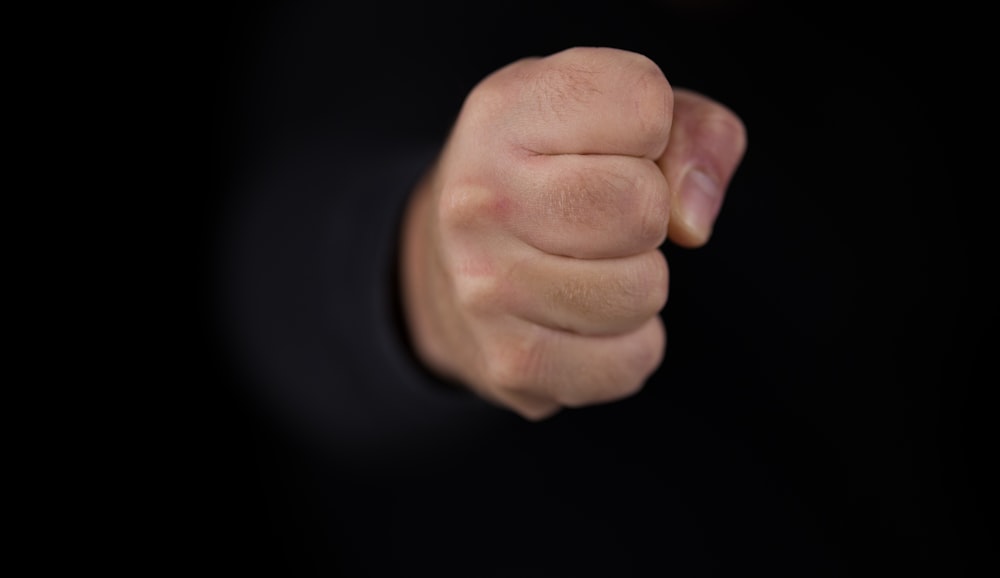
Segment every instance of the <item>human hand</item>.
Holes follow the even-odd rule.
[[[542,420],[562,409],[618,400],[636,393],[663,359],[666,337],[659,313],[668,299],[668,267],[660,246],[667,240],[685,247],[698,247],[708,241],[728,184],[746,149],[746,133],[734,112],[704,96],[672,88],[657,65],[640,54],[609,48],[572,48],[546,57],[519,60],[489,75],[470,92],[437,161],[413,193],[402,233],[401,287],[407,325],[416,354],[433,371],[530,420]]]

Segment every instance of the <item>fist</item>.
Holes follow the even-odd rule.
[[[746,135],[740,119],[725,107],[695,93],[673,90],[657,65],[643,55],[608,48],[573,48],[547,57],[519,60],[489,75],[470,92],[438,160],[416,188],[407,211],[402,238],[401,287],[408,330],[417,355],[431,370],[532,421],[548,417],[562,408],[609,402],[635,394],[661,362],[666,340],[660,314],[668,295],[668,265],[659,247],[667,240],[693,248],[707,242],[727,185],[745,151]]]

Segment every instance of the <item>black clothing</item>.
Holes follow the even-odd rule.
[[[871,55],[877,24],[861,25],[845,15],[801,14],[789,29],[776,6],[720,2],[600,7],[496,5],[480,17],[472,7],[303,4],[219,13],[218,46],[226,72],[217,95],[219,202],[206,261],[209,321],[205,388],[197,387],[201,420],[194,465],[202,473],[191,497],[197,527],[187,541],[209,568],[286,575],[385,576],[811,576],[962,575],[978,537],[966,516],[974,504],[962,430],[973,366],[995,319],[995,308],[960,326],[973,238],[936,234],[959,229],[959,206],[939,201],[946,175],[935,171],[926,141],[946,138],[943,127],[932,124],[921,67],[931,59],[906,35],[891,67]],[[634,49],[658,62],[673,86],[697,89],[731,107],[747,124],[750,144],[708,246],[694,251],[664,246],[672,270],[665,363],[638,395],[620,402],[564,412],[532,424],[441,382],[419,365],[407,346],[395,290],[398,227],[408,192],[439,149],[466,93],[480,78],[518,57],[551,53],[577,44]],[[851,41],[828,48],[847,27]]]

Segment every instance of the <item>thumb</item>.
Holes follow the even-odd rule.
[[[724,199],[726,189],[745,152],[747,143],[746,129],[740,118],[728,108],[704,96],[689,90],[675,89],[673,120],[668,147],[657,161],[666,178],[671,192],[671,208],[668,238],[678,245],[691,248],[700,247],[708,241]]]

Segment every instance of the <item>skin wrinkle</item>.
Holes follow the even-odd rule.
[[[670,206],[666,180],[657,165],[651,160],[617,155],[566,154],[562,155],[530,155],[525,161],[530,170],[512,180],[511,185],[521,193],[511,200],[511,214],[521,217],[509,222],[512,231],[533,246],[548,253],[577,258],[604,258],[634,254],[660,246],[666,236]]]
[[[662,308],[666,300],[668,273],[666,266],[649,264],[650,258],[665,262],[660,255],[650,253],[630,259],[627,267],[613,272],[602,271],[595,275],[590,271],[574,275],[571,269],[567,274],[561,275],[559,283],[548,286],[544,296],[548,309],[569,319],[583,317],[588,328],[584,333],[601,334],[617,333],[642,319],[653,315]],[[571,329],[572,322],[563,324],[575,333],[580,331]]]
[[[603,93],[593,79],[600,72],[578,65],[548,66],[535,77],[532,88],[539,114],[551,113],[561,122],[571,115],[576,115],[595,96],[599,96]]]
[[[539,203],[548,217],[577,225],[582,225],[597,232],[606,231],[611,224],[628,215],[629,211],[623,205],[635,197],[633,180],[621,175],[617,175],[603,170],[585,167],[573,175],[572,182],[561,181],[548,195],[538,195],[544,202]],[[608,218],[609,213],[614,219]]]
[[[612,296],[618,293],[627,293],[629,284],[616,277],[605,274],[595,278],[582,276],[568,277],[549,291],[547,299],[555,308],[573,310],[592,315],[597,314],[605,318],[614,318],[621,308],[620,300]]]

